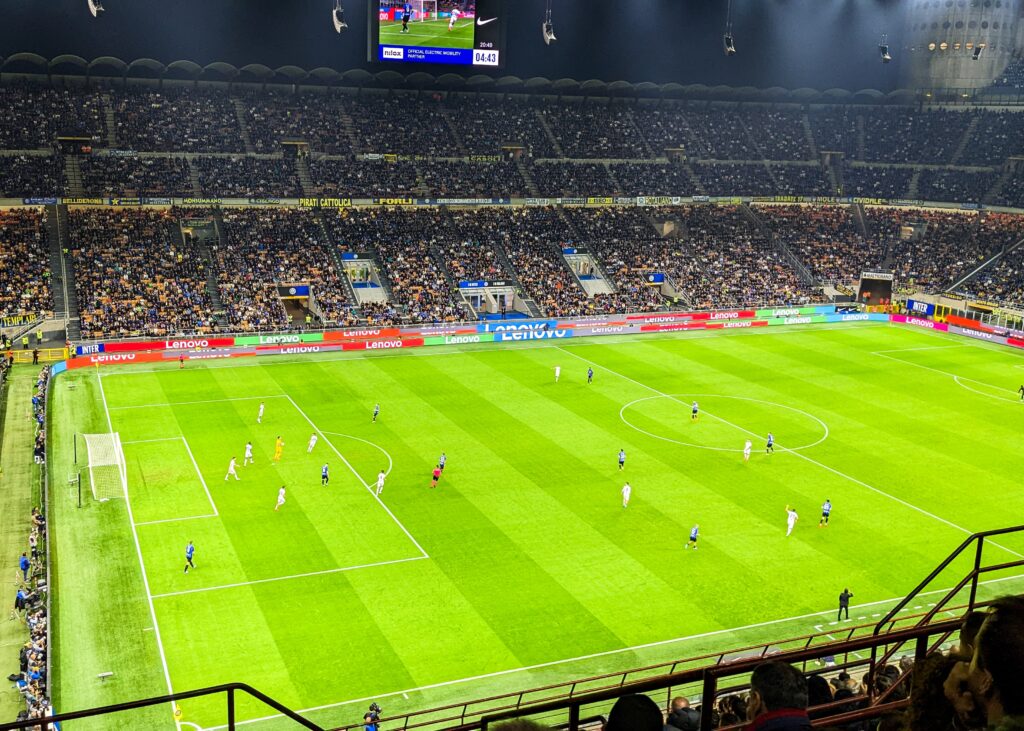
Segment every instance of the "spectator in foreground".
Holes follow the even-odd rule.
[[[608,720],[604,727],[604,731],[663,731],[663,718],[661,710],[655,702],[647,696],[639,694],[621,696],[615,703],[609,714]]]
[[[786,663],[775,661],[770,661],[757,666],[752,675],[747,717],[751,722],[749,731],[811,731],[811,723],[807,715],[808,695],[807,681],[799,671]]]
[[[1024,596],[1000,598],[991,605],[977,636],[975,652],[969,664],[962,662],[955,665],[945,683],[946,695],[964,721],[969,723],[972,710],[983,714],[990,730],[1001,731],[1024,728],[1024,602]]]
[[[700,717],[700,712],[695,709],[691,708],[687,699],[682,697],[673,698],[671,709],[667,717],[666,722],[665,731],[699,731]]]

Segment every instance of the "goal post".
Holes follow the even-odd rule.
[[[125,461],[119,434],[115,432],[99,434],[82,434],[86,447],[90,487],[95,499],[99,501],[126,497],[127,483]]]
[[[438,16],[437,0],[415,0],[415,4],[417,12],[417,19],[422,22],[428,19],[432,19],[436,20]]]

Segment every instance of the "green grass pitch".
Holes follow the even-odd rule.
[[[401,33],[402,26],[401,22],[381,21],[379,32],[379,43],[383,45],[406,46],[418,46],[440,48],[452,48],[473,49],[475,39],[473,18],[457,20],[452,31],[448,31],[449,19],[442,18],[435,20],[420,21],[416,20],[410,21],[408,33]]]
[[[325,725],[358,721],[371,698],[393,713],[813,632],[833,621],[837,594],[847,585],[855,594],[852,617],[873,617],[904,595],[971,532],[1014,524],[1024,511],[1021,489],[1024,358],[1009,349],[883,324],[568,341],[362,355],[329,354],[299,361],[219,362],[67,373],[57,378],[51,411],[52,537],[55,549],[56,708],[65,710],[243,680]],[[130,498],[96,502],[87,489],[80,509],[64,477],[74,472],[72,434],[107,432],[108,420],[124,442]],[[221,706],[195,701],[181,703],[182,721],[207,729],[225,723]],[[171,710],[163,707],[131,716],[124,727],[172,728]],[[438,489],[429,489],[430,472],[443,449],[450,459]],[[992,561],[1024,555],[1024,540],[1007,539]],[[390,471],[380,501],[366,487],[382,468]],[[819,506],[827,497],[835,504],[831,526],[818,528]],[[992,594],[1022,588],[1011,576],[993,576]],[[183,574],[186,541],[196,542],[196,570]],[[946,589],[965,573],[962,561],[934,586]],[[787,503],[801,514],[791,538],[785,537]],[[698,551],[683,549],[692,524],[702,526]],[[256,465],[240,466],[247,439],[253,442]],[[238,457],[240,481],[223,479],[232,456]],[[242,718],[270,716],[270,710],[246,704]],[[776,434],[777,453],[765,455],[764,433]],[[624,510],[619,489],[629,480],[633,499]],[[280,462],[271,460],[277,435],[286,441]],[[755,448],[748,464],[740,453],[748,434]],[[287,503],[275,513],[277,489],[287,485]],[[330,464],[331,485],[320,486],[320,466]],[[703,414],[692,423],[688,404],[696,398]],[[285,728],[272,719],[254,724],[255,729]],[[616,464],[620,447],[628,453],[624,472]],[[267,403],[262,425],[256,422],[259,401]],[[370,421],[376,401],[383,407],[377,424]],[[311,455],[306,443],[313,432],[320,437]]]

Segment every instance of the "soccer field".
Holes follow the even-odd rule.
[[[535,343],[244,362],[211,361],[154,369],[119,367],[60,375],[51,402],[51,520],[55,557],[55,706],[62,711],[233,681],[246,682],[324,725],[356,722],[374,698],[388,714],[811,632],[833,621],[837,595],[846,586],[854,592],[852,619],[877,616],[911,589],[970,533],[1018,523],[1024,507],[1021,489],[1024,357],[1008,349],[898,326],[849,324],[840,326]],[[118,431],[126,458],[129,500],[94,501],[86,485],[81,509],[64,477],[72,473],[73,434]],[[225,723],[221,708],[195,700],[181,703],[182,721],[204,729]],[[126,727],[173,728],[168,706],[133,715]],[[1024,555],[1024,539],[1008,538],[989,560]],[[430,489],[430,472],[443,450],[449,462],[437,489]],[[818,528],[820,504],[828,497],[834,505],[830,527]],[[990,592],[1020,591],[1023,583],[1001,575]],[[935,588],[950,587],[968,568],[958,562]],[[194,540],[196,570],[183,574],[185,544]],[[379,500],[368,486],[382,468],[389,476]],[[702,527],[698,551],[683,548],[694,523]],[[786,505],[800,512],[792,537],[786,537]],[[256,465],[241,467],[244,444],[252,440]],[[224,479],[230,458],[238,457],[240,481]],[[264,717],[272,711],[245,705],[242,718]],[[634,492],[623,509],[620,488],[628,479]],[[272,460],[276,436],[286,442],[279,463]],[[769,429],[777,437],[775,454],[764,453]],[[287,503],[274,511],[279,486],[287,486]],[[749,464],[741,456],[746,438],[755,446]],[[322,464],[330,465],[330,486],[319,484]],[[271,718],[250,728],[286,728]],[[699,421],[689,418],[693,399],[702,407]],[[623,472],[616,462],[620,447],[628,454]]]
[[[379,43],[385,45],[472,49],[474,45],[474,18],[457,20],[452,31],[448,30],[449,18],[442,18],[436,20],[410,21],[408,33],[401,33],[402,26],[401,22],[381,21],[379,32]]]

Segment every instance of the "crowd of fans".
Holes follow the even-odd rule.
[[[49,590],[45,552],[46,544],[46,518],[38,508],[32,507],[31,524],[25,547],[18,560],[17,577],[11,620],[17,620],[26,626],[28,637],[20,647],[18,672],[7,676],[25,702],[25,708],[18,713],[17,720],[40,718],[54,714],[49,698],[47,669],[48,641],[48,618],[46,598]],[[46,397],[50,371],[47,365],[38,374],[32,399],[32,410],[35,427],[34,460],[44,470],[46,434]]]
[[[81,332],[89,337],[113,336],[168,335],[209,332],[213,325],[212,307],[206,288],[205,265],[194,248],[184,245],[176,216],[166,209],[100,209],[69,210],[69,234],[81,320]]]
[[[641,158],[650,157],[643,139],[633,121],[633,116],[628,109],[596,104],[576,105],[551,105],[544,112],[549,128],[560,146],[565,156],[571,158]]]
[[[432,161],[419,161],[415,164],[423,183],[424,188],[431,197],[460,198],[525,197],[527,193],[526,186],[515,163],[511,162],[500,162],[482,163],[436,160]]]
[[[857,677],[845,670],[803,671],[778,659],[760,663],[749,676],[749,690],[718,695],[712,708],[690,703],[686,697],[678,696],[665,706],[646,695],[632,694],[619,697],[608,713],[593,726],[604,731],[698,731],[709,714],[711,728],[742,728],[746,731],[810,731],[813,727],[834,731],[1019,731],[1024,728],[1024,695],[1020,691],[1020,679],[1024,672],[1024,596],[1009,596],[995,600],[987,609],[968,612],[962,621],[958,644],[947,651],[936,650],[922,659],[906,656],[891,664],[880,664]],[[900,703],[898,710],[872,714],[866,719],[840,721],[837,716],[866,710],[884,693],[886,703]],[[548,727],[527,719],[494,724],[495,731],[542,731]]]
[[[197,157],[192,160],[197,170],[202,194],[221,197],[283,197],[294,198],[303,195],[294,159],[275,159],[232,156],[228,157]]]
[[[63,162],[59,156],[53,155],[42,156],[18,154],[0,155],[0,197],[49,197],[61,195],[65,190]]]
[[[848,164],[843,167],[843,194],[848,196],[896,200],[905,199],[909,196],[910,183],[914,173],[912,168],[854,166]]]
[[[699,192],[685,167],[680,163],[658,164],[634,163],[622,163],[610,165],[611,175],[618,184],[616,187],[619,194],[627,196],[690,196]]]
[[[0,122],[0,149],[25,149],[52,148],[60,134],[81,137],[88,140],[100,139],[105,130],[101,96],[93,91],[54,88],[24,84],[0,85],[0,109],[4,110],[3,118]]]
[[[456,122],[456,135],[469,154],[484,155],[498,155],[504,147],[522,147],[529,158],[546,158],[557,157],[552,142],[541,125],[538,116],[543,108],[527,103],[515,101],[505,101],[474,95],[454,94],[446,98],[446,105],[451,116]]]
[[[53,303],[50,278],[49,255],[46,237],[46,214],[35,208],[0,209],[0,304],[0,317],[40,314],[52,317]]]
[[[189,164],[186,158],[118,156],[84,156],[80,163],[86,195],[124,196],[185,196],[192,195]]]
[[[565,163],[548,162],[531,165],[529,171],[540,195],[558,197],[589,196],[602,196],[615,195],[617,187],[609,174],[608,167],[601,163]]]
[[[927,201],[955,201],[971,203],[981,203],[998,176],[993,172],[976,172],[952,171],[928,168],[922,171],[918,185],[918,198]]]
[[[998,205],[1017,207],[1024,207],[1024,165],[1022,165],[1008,178],[999,193],[991,203]]]
[[[111,94],[114,110],[116,140],[121,147],[141,151],[218,152],[244,152],[245,148],[233,101],[223,92],[201,89],[152,90],[127,87]]]
[[[257,153],[274,153],[280,151],[282,142],[303,140],[318,152],[334,155],[351,154],[352,150],[346,126],[346,114],[341,99],[333,95],[306,93],[290,94],[268,90],[258,93],[245,93],[240,96],[252,144]]]
[[[290,328],[291,321],[278,294],[277,285],[292,284],[308,285],[326,323],[351,323],[351,302],[343,278],[315,211],[304,209],[272,208],[227,209],[222,213],[227,243],[214,245],[219,296],[226,309],[228,330],[259,331]]]
[[[993,87],[1015,89],[1024,89],[1024,57],[1018,56],[1010,61],[1010,62],[999,76],[993,82]]]
[[[345,197],[408,197],[414,195],[419,186],[415,165],[411,162],[365,161],[356,162],[354,159],[320,158],[310,162],[310,174],[315,188],[321,195]]]

